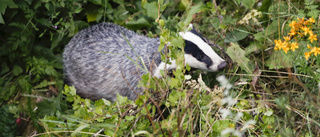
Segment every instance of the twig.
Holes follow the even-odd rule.
[[[93,137],[95,137],[99,134],[104,130],[105,130],[103,127],[102,129],[98,131],[98,132],[93,135]]]

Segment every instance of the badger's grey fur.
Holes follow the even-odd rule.
[[[102,24],[95,25],[83,30],[74,36],[66,47],[63,55],[64,71],[67,84],[75,86],[77,90],[77,95],[94,100],[104,98],[115,102],[117,93],[132,100],[136,99],[137,95],[142,94],[142,89],[137,87],[139,81],[142,75],[147,73],[137,66],[146,66],[146,68],[153,72],[153,76],[160,77],[160,69],[174,69],[175,67],[174,59],[171,65],[166,65],[162,62],[161,63],[160,55],[157,51],[160,42],[158,38],[149,38],[142,35],[139,35],[134,32],[117,25],[109,23],[100,23]],[[179,34],[186,40],[185,55],[186,63],[192,67],[210,71],[215,71],[222,68],[226,65],[225,61],[219,57],[201,37],[193,30],[192,31]],[[155,68],[152,70],[149,68]]]

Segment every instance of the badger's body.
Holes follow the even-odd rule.
[[[150,38],[137,34],[134,32],[117,25],[109,23],[100,23],[102,24],[95,25],[81,31],[75,35],[66,47],[63,54],[64,70],[67,85],[73,85],[77,90],[77,95],[94,100],[104,98],[115,102],[117,93],[132,100],[136,99],[137,95],[142,94],[142,89],[137,87],[142,75],[147,73],[137,66],[143,67],[145,65],[156,77],[160,77],[160,70],[167,66],[167,69],[173,69],[176,64],[168,65],[164,65],[160,58],[161,58],[160,53],[157,52],[160,42],[158,38]],[[203,46],[199,48],[196,44],[199,44],[199,38],[197,41],[191,42],[191,46],[186,45],[185,49],[186,53],[185,57],[188,64],[192,67],[198,68],[210,71],[215,71],[219,68],[223,68],[226,63],[210,48],[212,51],[203,51]],[[192,40],[187,39],[195,36],[187,36],[188,33],[184,33],[180,35],[186,40],[186,44]],[[211,52],[212,52],[216,55],[206,55]],[[197,53],[200,48],[200,57]],[[187,53],[190,52],[197,51],[196,53]],[[211,59],[215,57],[215,61]],[[151,70],[150,68],[155,68]]]

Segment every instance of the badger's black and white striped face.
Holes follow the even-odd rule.
[[[200,69],[208,71],[216,71],[221,69],[225,67],[227,64],[221,57],[214,52],[214,51],[196,31],[193,27],[192,30],[187,32],[180,32],[180,34],[185,41],[185,62],[191,67]],[[192,27],[191,23],[188,27]]]
[[[192,30],[187,32],[181,32],[179,33],[185,41],[185,49],[184,47],[185,53],[185,63],[189,65],[190,67],[200,69],[207,71],[214,72],[212,71],[217,71],[224,68],[227,64],[219,55],[217,55],[205,40],[197,33],[195,29],[192,28]],[[155,77],[159,78],[161,77],[160,70],[167,69],[172,69],[176,68],[176,65],[175,60],[169,60],[172,61],[170,65],[163,62],[160,63],[157,68],[153,71]],[[192,24],[190,24],[189,27],[192,27]]]

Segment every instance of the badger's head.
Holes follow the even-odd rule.
[[[185,32],[181,32],[179,33],[185,41],[185,49],[184,47],[185,55],[185,63],[189,65],[190,67],[199,69],[211,72],[217,71],[222,69],[227,65],[226,61],[221,58],[209,45],[204,39],[204,38],[199,35],[193,27],[191,23],[189,27],[193,28],[189,31]],[[162,62],[157,68],[154,72],[154,76],[158,77],[159,79],[160,75],[160,70],[164,69],[165,65],[168,69],[173,69],[177,66],[176,65],[174,60],[171,60],[172,64],[170,65],[166,65]]]
[[[222,69],[227,65],[226,61],[221,58],[209,45],[209,44],[205,42],[204,38],[199,35],[193,27],[191,23],[188,27],[192,27],[191,31],[185,32],[181,32],[179,33],[185,41],[185,49],[184,47],[185,53],[185,61],[190,67],[195,68],[201,69],[207,71],[214,72],[212,71],[217,71]]]

